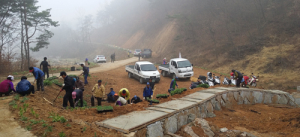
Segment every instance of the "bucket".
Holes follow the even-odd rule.
[[[71,71],[75,71],[75,67],[73,67],[75,66],[71,67]]]

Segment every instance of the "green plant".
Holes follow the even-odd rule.
[[[168,97],[168,95],[166,94],[158,94],[157,93],[156,98],[161,98]]]
[[[47,131],[52,132],[53,126],[48,126],[47,129]]]
[[[58,99],[63,98],[63,96],[58,96]]]
[[[24,109],[23,110],[20,106],[19,112],[19,116],[23,116],[24,112],[25,112]]]
[[[65,126],[70,127],[71,127],[71,125],[69,123]]]
[[[29,98],[25,96],[24,96],[21,101],[21,103],[24,103],[25,101],[29,100]]]
[[[82,132],[85,132],[86,131],[86,127],[85,126],[82,130]]]
[[[52,81],[53,83],[61,87],[62,87],[62,85],[63,83],[58,81],[57,79],[56,79]]]
[[[83,101],[83,107],[87,107],[88,106],[86,101],[84,99]],[[81,106],[81,102],[79,101],[77,105],[77,106]]]
[[[18,72],[13,72],[13,75],[18,75]]]
[[[60,132],[59,135],[59,137],[66,137],[66,134],[64,132]]]
[[[209,87],[209,85],[207,84],[201,84],[196,87],[210,88]]]
[[[27,121],[28,119],[28,118],[22,115],[20,119],[22,121]]]
[[[46,86],[51,86],[52,85],[52,81],[47,79],[43,81],[45,87]]]
[[[96,131],[94,134],[94,137],[97,137]]]
[[[16,104],[12,106],[14,107],[12,108],[17,109],[18,105]]]
[[[49,118],[52,118],[52,122],[59,122],[64,123],[68,121],[62,116],[59,116],[59,115],[52,112],[50,112],[50,114]]]
[[[20,95],[18,94],[14,96],[14,100],[17,100],[18,102]]]
[[[146,100],[150,102],[151,101],[154,103],[159,103],[159,100],[155,99],[146,98],[148,99]]]
[[[180,94],[188,89],[185,88],[178,88],[170,92],[171,96],[175,95],[176,94]]]
[[[8,104],[11,105],[16,105],[16,101],[14,100],[13,100]]]
[[[58,77],[57,76],[53,76],[48,78],[45,80],[53,81],[51,80],[58,79]]]
[[[97,109],[97,111],[112,110],[113,110],[113,107],[111,106],[98,106]]]
[[[26,130],[30,131],[32,128],[31,126],[26,126]]]
[[[23,110],[24,108],[24,112],[26,112],[28,107],[28,104],[24,103],[26,104],[23,104],[23,108],[24,106]]]
[[[33,119],[29,121],[33,124],[37,124],[41,122]]]
[[[49,125],[45,123],[42,124],[43,127],[47,127]]]

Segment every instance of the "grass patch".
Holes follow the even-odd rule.
[[[113,107],[111,106],[98,106],[97,109],[97,111],[112,110],[113,110]]]
[[[157,93],[156,98],[166,98],[170,95],[166,94],[158,94]]]
[[[59,122],[64,123],[68,121],[62,116],[59,116],[59,115],[52,112],[50,112],[50,114],[49,118],[52,118],[52,122]]]
[[[147,98],[147,101],[151,102],[152,101],[154,103],[159,103],[159,100],[155,99],[153,99]]]
[[[185,88],[178,88],[170,92],[171,96],[175,95],[176,94],[180,94],[188,89]]]

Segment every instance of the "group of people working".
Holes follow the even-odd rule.
[[[233,79],[236,79],[236,87],[240,87],[240,86],[242,82],[242,86],[246,86],[248,83],[249,77],[245,75],[242,75],[244,74],[236,70],[232,70],[231,74],[230,74]]]

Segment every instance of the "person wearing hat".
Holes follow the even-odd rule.
[[[84,84],[79,78],[79,77],[74,78],[76,79],[75,83],[75,87],[76,89],[80,89],[80,90],[84,91]]]
[[[150,98],[151,99],[153,95],[153,91],[151,87],[150,88],[150,84],[151,83],[147,82],[147,85],[144,89],[143,94],[144,100],[148,98]]]
[[[14,80],[14,76],[10,75],[9,75],[6,80],[2,81],[0,84],[0,95],[1,97],[3,93],[4,94],[7,96],[13,91],[16,92],[14,88],[14,86],[12,82]]]
[[[139,97],[135,95],[131,100],[131,103],[137,104],[136,103],[142,102],[142,101]]]
[[[75,89],[72,93],[72,100],[73,98],[76,106],[78,102],[79,100],[80,102],[80,107],[83,107],[83,91],[79,89]]]
[[[96,85],[92,88],[93,96],[91,98],[91,105],[94,106],[94,98],[96,98],[98,103],[98,106],[101,106],[101,103],[102,97],[103,99],[106,94],[105,93],[105,88],[102,84],[102,80],[98,80],[98,84],[94,84]]]
[[[118,106],[116,105],[122,106],[127,104],[127,102],[124,98],[120,96],[116,93],[114,96],[114,98],[116,101],[115,105]]]
[[[45,75],[44,74],[44,78],[45,80],[45,76],[47,72],[47,78],[49,78],[49,73],[48,66],[50,66],[47,61],[47,57],[44,57],[44,61],[42,61],[40,65],[40,70],[42,65],[43,67],[43,71]]]
[[[177,76],[174,80],[173,78],[170,85],[170,89],[171,88],[175,90],[175,86],[177,86],[178,89],[177,81],[175,81],[179,79],[178,78]]]
[[[33,74],[35,78],[34,82],[36,81],[37,86],[37,90],[35,91],[39,91],[41,89],[43,92],[44,90],[44,83],[43,85],[44,72],[39,69],[40,68],[33,67],[29,67],[29,72],[33,73]]]
[[[234,74],[234,79],[236,79],[236,87],[240,87],[240,83],[241,83],[243,78],[243,74],[236,70],[232,70],[232,71]]]
[[[67,72],[62,71],[61,73],[60,71],[60,77],[61,75],[64,80],[64,84],[61,90],[60,91],[61,93],[64,89],[66,92],[66,93],[63,98],[63,106],[65,109],[68,105],[68,101],[69,102],[71,107],[74,107],[74,103],[72,97],[72,93],[74,89],[74,82],[73,78],[69,77],[66,73]]]
[[[16,89],[16,93],[17,93],[23,96],[26,95],[28,95],[32,93],[33,94],[35,93],[34,88],[34,86],[28,81],[26,76],[22,76],[21,79],[21,81],[17,84]]]
[[[130,94],[128,89],[126,88],[122,88],[119,92],[119,96],[125,98],[123,99],[127,100],[128,104],[130,103]]]
[[[88,83],[87,78],[89,74],[89,70],[88,67],[84,66],[84,64],[81,64],[81,66],[83,69],[83,73],[80,75],[84,75],[84,81],[85,79],[84,84],[87,85]]]
[[[114,97],[115,91],[113,91],[113,88],[110,88],[110,92],[111,93],[107,94],[107,101],[110,102],[115,102]]]

